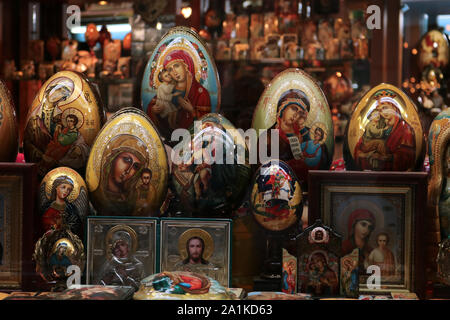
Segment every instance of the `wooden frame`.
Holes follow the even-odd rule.
[[[38,223],[34,212],[35,196],[38,189],[37,178],[37,168],[35,164],[25,163],[0,163],[0,242],[2,246],[2,262],[0,265],[0,288],[10,291],[17,290],[27,290],[32,287],[35,274],[32,259],[32,255],[34,247],[34,241],[36,237],[34,226]]]
[[[310,223],[318,219],[323,219],[324,223],[343,235],[343,240],[342,250],[344,255],[346,249],[345,240],[355,246],[354,228],[358,221],[355,211],[369,211],[372,226],[369,233],[365,238],[364,247],[360,250],[365,269],[373,260],[376,253],[372,254],[371,242],[374,246],[379,246],[378,238],[384,233],[388,244],[387,249],[391,246],[395,253],[385,253],[394,263],[382,265],[381,288],[369,290],[366,284],[367,274],[360,272],[360,293],[415,292],[419,297],[423,297],[424,283],[423,245],[426,239],[422,239],[427,189],[427,173],[421,172],[372,172],[348,171],[334,172],[313,170],[309,172],[309,200],[308,219]]]

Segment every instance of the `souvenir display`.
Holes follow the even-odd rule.
[[[425,143],[421,124],[415,104],[403,91],[394,86],[382,83],[366,93],[356,106],[349,121],[344,142],[344,157],[347,169],[354,170],[397,171],[412,171],[422,167],[425,150]]]
[[[352,253],[354,249],[359,249],[359,293],[414,292],[422,296],[424,288],[423,279],[421,275],[424,257],[424,215],[426,203],[426,192],[427,172],[360,172],[344,171],[328,172],[315,170],[310,172],[309,179],[310,187],[308,197],[309,201],[308,214],[308,220],[321,219],[343,238],[341,249],[344,256]],[[371,289],[368,283],[373,268],[379,269],[380,279],[380,287]]]
[[[39,211],[41,223],[41,227],[44,232],[52,229],[59,229],[67,227],[74,233],[81,237],[83,233],[84,220],[89,213],[89,203],[86,184],[80,175],[75,171],[67,167],[59,167],[48,172],[45,176],[40,185],[39,196]]]
[[[209,112],[218,112],[220,105],[220,84],[215,63],[208,49],[197,33],[185,27],[176,27],[171,29],[160,41],[150,58],[146,67],[142,82],[141,91],[142,106],[167,141],[171,140],[172,131],[177,128],[189,128],[193,122]]]
[[[436,213],[433,218],[436,225],[440,225],[441,238],[446,239],[450,234],[450,109],[446,109],[437,116],[432,123],[429,131],[428,142],[428,151],[430,166],[430,174],[428,188],[428,195],[429,203],[439,209]]]
[[[78,41],[74,40],[65,40],[63,41],[62,42],[62,50],[61,59],[64,61],[72,61],[76,55],[76,54],[78,47]]]
[[[152,274],[156,271],[157,246],[156,241],[156,220],[153,218],[113,218],[89,217],[87,221],[87,267],[86,278],[88,284],[105,285],[130,286],[136,290],[139,288],[141,280]]]
[[[264,229],[274,232],[281,232],[295,225],[300,219],[303,207],[302,202],[302,190],[296,176],[292,170],[285,162],[278,160],[271,160],[258,169],[253,180],[253,185],[250,198],[250,202],[253,215],[255,219]]]
[[[297,293],[297,258],[289,253],[286,249],[282,248],[282,293],[293,294]]]
[[[15,162],[17,154],[19,145],[18,134],[18,126],[15,109],[11,94],[9,90],[6,86],[2,80],[0,80],[0,135],[2,143],[2,146],[0,150],[0,162]]]
[[[439,68],[444,69],[448,65],[450,54],[450,47],[448,38],[445,34],[438,30],[431,30],[424,35],[420,41],[418,59],[418,63],[421,70],[430,65]]]
[[[274,12],[269,12],[264,15],[264,36],[267,36],[273,34],[278,34],[278,18],[275,14]]]
[[[280,49],[281,36],[277,34],[270,34],[266,36],[266,40],[264,53],[264,58],[280,58]]]
[[[46,49],[49,54],[51,57],[51,61],[55,61],[61,53],[61,41],[58,37],[52,36],[46,42]]]
[[[322,224],[321,220],[317,220],[302,232],[296,239],[298,266],[298,292],[307,293],[316,297],[325,296],[333,296],[339,294],[339,265],[341,254],[341,236],[328,227]]]
[[[146,115],[138,109],[131,107],[118,110],[105,124],[97,136],[93,144],[86,168],[86,182],[91,200],[99,215],[120,216],[149,216],[156,215],[165,197],[167,191],[169,170],[166,151],[158,132]]]
[[[440,92],[444,78],[442,71],[438,68],[431,65],[424,68],[422,73],[422,77],[420,83],[420,91],[419,96],[417,99],[423,109],[430,110],[431,114],[437,114],[447,107],[443,98]]]
[[[106,43],[107,43],[112,40],[111,35],[111,34],[108,30],[106,25],[104,24],[103,24],[100,31],[99,32],[99,37],[98,41],[103,49]]]
[[[231,221],[226,219],[161,219],[160,226],[160,233],[161,237],[160,246],[160,270],[175,271],[186,271],[198,273],[212,278],[218,281],[221,285],[229,287],[231,284]]]
[[[99,39],[100,35],[95,24],[93,23],[91,23],[87,25],[85,34],[85,38],[88,45],[92,52],[94,46],[95,46]]]
[[[149,276],[141,281],[141,286],[138,292],[134,293],[133,300],[232,300],[233,296],[228,291],[215,280],[211,278],[194,272],[176,271],[169,272],[165,271]]]
[[[85,256],[83,243],[79,237],[71,232],[69,229],[64,228],[62,229],[52,229],[46,232],[36,243],[33,255],[33,259],[36,263],[36,271],[51,287],[51,291],[64,291],[67,287],[67,280],[74,270],[72,266],[76,266],[83,272],[85,265]]]
[[[183,139],[173,152],[172,160],[177,159],[173,163],[172,183],[182,205],[181,211],[204,217],[211,217],[216,215],[224,217],[231,215],[231,210],[237,208],[247,190],[247,186],[251,176],[248,148],[243,137],[227,119],[218,114],[211,113],[204,116],[189,129],[191,139]]]
[[[250,37],[254,39],[256,38],[260,38],[264,36],[264,16],[261,14],[254,13],[256,14],[251,14],[250,33]]]
[[[313,20],[305,20],[303,24],[302,32],[301,41],[302,46],[306,47],[309,44],[318,40],[317,35],[317,27]]]
[[[348,115],[342,111],[342,105],[348,101],[352,97],[353,91],[352,84],[350,80],[344,75],[340,71],[332,74],[324,80],[323,85],[323,89],[326,96],[331,106],[332,117],[334,128],[334,133],[335,137],[343,137],[348,123]]]
[[[258,133],[260,129],[275,129],[279,136],[279,159],[286,162],[293,170],[306,192],[307,177],[308,171],[312,169],[329,169],[334,151],[334,137],[330,109],[324,94],[314,79],[302,70],[290,68],[277,75],[266,88],[260,98],[254,113],[252,126]],[[271,130],[267,130],[259,139],[266,139],[258,144],[267,146],[266,152],[271,149]]]
[[[117,63],[121,55],[121,44],[120,40],[112,40],[114,41],[109,41],[104,43],[103,60],[103,71],[107,71],[111,74],[115,72],[117,68]]]
[[[54,75],[44,83],[33,101],[27,117],[24,138],[24,151],[26,161],[38,163],[40,178],[53,168],[60,166],[66,166],[83,173],[93,142],[102,125],[104,112],[96,95],[97,93],[85,77],[80,74],[70,71],[61,71]]]

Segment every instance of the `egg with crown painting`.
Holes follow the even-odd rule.
[[[346,168],[350,170],[396,171],[410,171],[419,170],[423,163],[425,144],[423,132],[416,106],[412,101],[401,89],[389,84],[382,83],[368,91],[361,99],[356,106],[349,121],[344,142],[344,157]]]
[[[168,184],[168,174],[169,170],[166,150],[159,134],[148,117],[140,109],[129,107],[117,111],[105,124],[95,140],[89,157],[86,169],[86,182],[91,200],[99,215],[124,216],[155,216],[159,214],[159,209],[166,196]]]
[[[24,135],[24,154],[27,162],[33,162],[38,164],[40,178],[52,169],[61,166],[69,167],[76,170],[83,175],[90,150],[96,136],[103,124],[104,114],[96,88],[81,74],[71,71],[61,71],[49,78],[43,85],[33,101],[28,113]]]

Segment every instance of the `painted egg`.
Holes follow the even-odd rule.
[[[260,135],[258,145],[260,149],[259,156],[271,154],[271,159],[279,159],[286,162],[293,170],[306,191],[307,175],[309,170],[320,169],[326,170],[330,168],[334,150],[334,135],[330,109],[324,94],[314,79],[302,70],[290,68],[277,75],[268,85],[260,98],[254,113],[252,126]],[[259,158],[259,163],[263,163],[268,160]],[[262,134],[261,129],[271,129]],[[266,152],[262,152],[261,148],[266,148]]]
[[[168,186],[168,175],[169,171],[167,153],[161,138],[149,118],[141,111],[136,108],[131,107],[121,109],[110,118],[99,133],[93,145],[88,161],[86,171],[86,181],[91,200],[99,215],[126,216],[156,216],[160,207],[165,198]]]
[[[43,85],[36,96],[28,113],[24,135],[24,152],[26,161],[38,164],[40,178],[52,169],[61,166],[69,167],[83,174],[92,144],[103,123],[104,115],[97,92],[91,83],[81,74],[71,71],[61,71],[49,78]]]
[[[450,47],[448,39],[446,35],[438,30],[431,30],[424,35],[420,41],[418,58],[419,66],[421,70],[430,65],[439,68],[444,69],[448,65],[449,61],[450,51]]]
[[[40,185],[39,202],[39,208],[43,232],[50,230],[53,226],[56,230],[67,226],[71,231],[79,236],[82,236],[84,220],[89,213],[89,203],[87,187],[82,177],[73,169],[66,167],[60,167],[52,170],[46,174]]]
[[[228,120],[221,115],[212,113],[206,115],[194,124],[178,144],[173,148],[172,157],[172,184],[182,206],[181,211],[205,217],[214,215],[221,216],[228,214],[239,205],[245,193],[251,177],[251,169],[249,163],[249,152],[244,138]]]
[[[54,286],[54,291],[62,290],[65,285],[70,274],[67,271],[68,266],[75,265],[80,268],[82,274],[84,270],[86,261],[83,242],[78,236],[65,227],[61,229],[52,229],[45,233],[36,243],[33,255],[33,259],[36,263],[36,271],[44,279]]]
[[[186,27],[174,27],[161,39],[150,58],[146,67],[142,82],[141,94],[143,110],[149,115],[162,135],[167,141],[171,140],[172,131],[177,128],[189,128],[195,120],[211,112],[218,112],[220,106],[221,96],[220,84],[217,69],[213,58],[204,42],[196,32]]]
[[[2,145],[0,149],[0,162],[13,162],[16,160],[18,149],[18,128],[16,114],[15,109],[11,95],[8,89],[4,83],[0,79],[0,138]]]
[[[344,159],[348,170],[401,171],[411,171],[422,166],[425,148],[425,143],[421,124],[416,106],[408,96],[400,89],[392,85],[383,83],[368,91],[361,99],[356,106],[349,121],[344,142]]]
[[[253,215],[257,222],[264,228],[270,231],[283,231],[293,226],[300,220],[303,208],[302,201],[302,191],[298,179],[290,167],[285,162],[278,160],[270,160],[258,169],[252,182],[253,186],[252,188],[250,202]]]
[[[428,151],[430,166],[430,178],[428,188],[428,196],[431,204],[436,205],[440,199],[445,200],[450,199],[450,185],[448,180],[450,179],[450,108],[438,114],[431,124],[428,137]],[[443,214],[444,210],[443,209],[440,215],[450,217],[450,205],[445,209],[446,215]],[[448,224],[446,225],[447,229],[449,229]],[[442,186],[446,186],[444,190]]]

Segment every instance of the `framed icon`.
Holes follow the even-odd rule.
[[[206,275],[216,280],[224,286],[231,287],[231,234],[232,224],[230,219],[186,219],[169,218],[160,220],[160,271],[188,271],[195,272]]]

